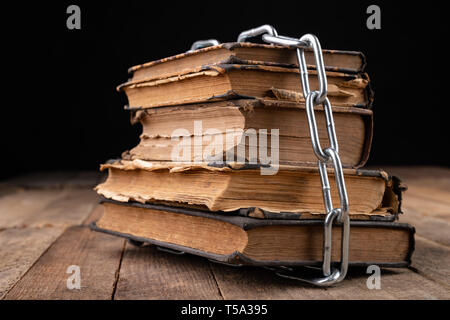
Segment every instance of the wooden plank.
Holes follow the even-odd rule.
[[[432,217],[427,217],[422,215],[417,211],[410,208],[404,212],[406,213],[400,217],[400,222],[404,222],[408,223],[412,225],[416,228],[416,234],[423,237],[441,244],[443,245],[450,246],[450,222]]]
[[[409,194],[406,194],[403,204],[404,210],[407,214],[408,210],[412,210],[416,212],[425,218],[433,218],[440,219],[445,221],[450,222],[450,206],[445,204],[439,203],[435,201],[427,199],[421,198],[416,197]]]
[[[19,280],[41,255],[60,235],[64,230],[61,228],[13,228],[0,231],[0,299],[4,296],[9,289]]]
[[[450,293],[450,285],[449,281],[450,277],[450,248],[436,243],[420,236],[416,236],[416,247],[412,259],[412,267],[417,270],[418,273],[439,283],[443,286],[448,288]]]
[[[440,178],[450,179],[450,169],[445,167],[431,166],[388,166],[382,169],[386,170],[390,174],[398,176],[401,180],[406,182],[410,182],[414,180],[426,178],[433,178],[442,179]]]
[[[241,267],[243,268],[225,266],[215,263],[211,263],[212,270],[222,295],[225,300],[265,299],[272,300],[287,300],[296,299],[301,300],[308,299],[332,299],[333,297],[329,294],[327,290],[316,288],[312,290],[310,286],[294,281],[278,277],[271,271],[260,268],[252,267]]]
[[[449,299],[450,293],[447,288],[416,273],[408,269],[392,269],[387,268],[381,270],[381,289],[377,289],[369,290],[366,284],[369,274],[366,274],[366,269],[363,269],[355,275],[350,275],[350,277],[338,285],[327,290],[337,299],[362,299],[366,300],[381,299],[392,299],[396,300],[401,299]]]
[[[2,246],[0,250],[0,296],[4,295],[18,279],[20,279],[42,254],[64,231],[67,226],[79,224],[85,219],[97,201],[97,195],[92,190],[84,189],[59,189],[31,190],[21,189],[16,192],[0,197],[0,242]]]
[[[404,197],[403,206],[405,214],[400,217],[400,221],[409,223],[415,227],[417,235],[428,239],[443,245],[450,246],[450,200],[450,190],[443,188],[436,187],[432,182],[421,180],[420,184],[413,183],[409,184],[409,188]],[[439,170],[438,170],[442,177],[446,176]],[[421,177],[417,173],[416,177]]]
[[[153,246],[148,246],[140,248],[135,247],[127,243],[126,248],[122,262],[119,279],[114,299],[222,299],[212,274],[207,260],[197,257],[189,255],[175,255],[159,251]]]
[[[58,190],[47,191],[17,189],[16,192],[7,194],[0,198],[0,243],[2,244],[0,248],[0,298],[6,293],[34,263],[42,254],[60,235],[64,230],[64,228],[26,228],[26,219],[34,215],[38,215],[40,211],[50,203],[62,196],[62,191]]]
[[[99,197],[93,190],[87,189],[69,189],[59,190],[50,189],[46,190],[28,190],[5,196],[0,199],[0,228],[56,226],[67,226],[80,224],[87,216],[98,202]]]
[[[450,169],[442,167],[392,167],[387,169],[391,174],[397,175],[409,188],[405,194],[405,198],[412,197],[418,199],[429,200],[450,206]]]
[[[32,226],[72,226],[81,224],[98,204],[99,197],[92,189],[67,189],[62,197],[50,203],[37,214],[28,217],[24,224]]]
[[[98,171],[54,171],[50,172],[39,172],[26,174],[18,177],[13,178],[3,183],[6,185],[20,187],[27,189],[52,189],[75,188],[83,188],[90,189],[100,182],[104,174]]]
[[[346,280],[335,287],[326,289],[315,288],[273,276],[272,272],[258,268],[237,269],[213,264],[204,259],[191,256],[175,256],[157,251],[154,247],[138,248],[127,245],[114,297],[118,299],[324,299],[449,299],[448,277],[449,273],[449,235],[448,193],[446,176],[449,170],[432,169],[427,174],[435,179],[423,179],[425,170],[412,170],[404,179],[413,192],[407,192],[405,198],[406,214],[400,217],[400,222],[408,222],[417,227],[416,251],[413,257],[412,269],[383,269],[381,290],[369,290],[366,286],[367,275],[364,270],[351,270]],[[67,236],[65,232],[31,269],[24,274],[60,234],[65,226],[80,223],[86,224],[97,219],[102,214],[99,208],[89,213],[98,198],[88,190],[78,190],[75,194],[58,188],[80,189],[89,184],[83,175],[89,176],[91,172],[72,175],[70,184],[47,183],[44,190],[24,189],[17,187],[10,189],[2,183],[0,202],[0,243],[11,251],[0,248],[0,297],[8,291],[18,279],[22,278],[7,295],[8,299],[80,299],[87,297],[94,299],[109,299],[113,296],[115,275],[121,260],[119,254],[124,243],[122,239],[96,233],[92,234],[108,238],[99,247],[94,244],[102,241],[88,240],[86,227],[69,228],[70,232],[77,228],[85,230],[77,235]],[[72,264],[70,257],[80,258],[82,290],[67,290],[66,281],[70,275],[65,273],[68,266]],[[103,254],[115,259],[117,267],[109,269],[114,263],[94,261]],[[116,241],[121,242],[107,252],[101,251],[110,243]],[[108,270],[102,279],[97,270],[103,272],[106,265]],[[38,188],[36,184],[27,188]],[[77,244],[80,238],[84,244]],[[95,283],[100,278],[100,284]]]
[[[52,171],[50,172],[37,172],[24,174],[6,181],[7,184],[14,186],[18,186],[27,189],[62,189],[65,185],[67,181],[75,176],[77,172]]]
[[[327,288],[318,288],[297,281],[279,278],[269,271],[252,268],[237,269],[213,264],[213,271],[222,294],[225,300],[234,299],[287,299],[362,299],[366,300],[379,299],[448,299],[450,295],[448,289],[408,269],[382,269],[381,276],[381,290],[369,290],[366,283],[369,275],[364,268],[352,268],[344,281],[333,287]]]
[[[408,189],[405,194],[405,197],[415,197],[418,199],[431,200],[439,204],[446,205],[450,207],[450,187],[445,186],[441,187],[436,185],[437,184],[431,185],[427,185],[428,181],[423,181],[417,182],[412,183],[412,182],[407,183]]]
[[[7,195],[21,191],[23,191],[22,188],[16,186],[12,186],[5,183],[0,183],[0,198]]]
[[[11,290],[6,294],[5,299],[107,299],[112,299],[114,288],[124,246],[124,240],[119,238],[89,230],[85,225],[68,228],[62,235]],[[67,285],[67,280],[71,275],[66,273],[67,268],[72,265],[80,266],[81,276],[81,289],[68,290]]]
[[[64,191],[60,190],[23,190],[18,192],[4,196],[0,198],[0,228],[7,228],[24,227],[27,220],[34,215],[38,214],[40,212],[48,205],[59,198],[64,196]]]

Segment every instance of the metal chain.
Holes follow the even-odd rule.
[[[218,40],[214,39],[210,39],[206,40],[200,40],[196,41],[192,44],[190,50],[187,52],[190,52],[203,48],[211,46],[215,46],[220,44],[220,42]]]
[[[307,34],[298,39],[279,35],[274,27],[267,25],[262,26],[242,32],[238,38],[238,42],[244,42],[249,38],[261,35],[263,40],[268,43],[292,47],[297,49],[297,58],[299,66],[302,90],[305,100],[307,116],[313,150],[318,160],[318,166],[326,215],[324,222],[324,231],[322,276],[315,278],[306,278],[294,275],[288,267],[276,273],[282,277],[304,281],[319,286],[329,286],[343,280],[347,274],[349,249],[350,222],[348,212],[348,199],[339,152],[331,104],[327,96],[327,80],[321,47],[318,38],[311,34]],[[332,241],[332,227],[335,220],[342,224],[341,245],[340,269],[332,268],[331,263]],[[328,138],[331,147],[323,149],[320,144],[314,107],[322,104],[324,109]],[[312,91],[310,89],[308,71],[304,52],[305,48],[311,48],[314,53],[319,89]],[[327,169],[328,162],[332,164],[341,207],[335,208],[333,206]],[[216,39],[198,41],[193,44],[190,51],[209,46],[219,44]]]
[[[311,34],[307,34],[298,39],[278,35],[277,31],[271,25],[264,25],[257,28],[242,32],[238,38],[238,42],[242,42],[251,37],[262,35],[263,41],[273,44],[295,47],[297,51],[297,58],[299,66],[302,90],[305,100],[307,116],[313,150],[318,160],[318,166],[326,215],[324,223],[324,233],[322,277],[307,279],[285,273],[277,273],[281,276],[304,281],[321,286],[328,286],[343,280],[346,275],[348,267],[350,225],[348,211],[348,199],[339,151],[331,105],[327,95],[327,80],[321,47],[318,38]],[[331,268],[332,230],[333,221],[337,219],[342,224],[341,247],[341,260],[339,269]],[[323,149],[320,144],[314,107],[322,104],[324,110],[327,130],[330,147]],[[319,89],[314,91],[310,90],[308,71],[304,52],[305,48],[311,48],[314,53]],[[332,201],[327,166],[330,161],[334,169],[334,174],[340,201],[340,207],[334,209]]]

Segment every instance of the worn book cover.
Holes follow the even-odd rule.
[[[257,219],[224,213],[133,202],[125,203],[103,199],[102,204],[104,211],[103,216],[95,223],[91,224],[91,229],[131,239],[135,243],[149,243],[164,248],[175,250],[179,253],[188,253],[205,257],[212,260],[235,265],[280,266],[320,265],[322,260],[323,220],[281,219]],[[375,265],[393,267],[405,267],[409,265],[414,246],[414,228],[404,223],[376,221],[351,221],[349,255],[350,265]],[[340,226],[335,226],[333,236],[332,261],[338,262],[340,258]]]

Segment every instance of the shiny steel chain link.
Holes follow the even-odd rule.
[[[190,50],[187,52],[191,52],[202,48],[219,45],[220,44],[218,40],[214,39],[210,39],[206,40],[199,40],[195,42],[192,44]]]
[[[257,28],[242,32],[238,38],[238,42],[242,42],[251,37],[262,35],[263,41],[273,44],[283,45],[296,48],[302,89],[305,100],[307,116],[313,151],[318,159],[318,166],[326,214],[324,225],[323,262],[322,267],[323,277],[309,279],[282,273],[278,274],[288,278],[293,278],[321,286],[328,286],[340,281],[345,278],[348,267],[349,239],[350,225],[348,211],[348,199],[338,146],[331,104],[327,96],[327,80],[321,47],[318,38],[311,34],[307,34],[298,39],[278,35],[277,31],[271,25],[264,25]],[[335,219],[342,224],[341,247],[341,260],[339,269],[331,268],[332,238],[332,226]],[[323,149],[320,144],[314,107],[319,105],[323,105],[330,147]],[[319,86],[318,90],[310,91],[308,71],[304,52],[306,48],[312,48],[314,55]],[[340,202],[340,207],[333,207],[327,168],[328,163],[332,164]]]
[[[283,277],[304,281],[319,286],[328,286],[341,281],[345,278],[348,266],[350,224],[348,212],[348,199],[339,152],[331,104],[327,96],[327,80],[321,47],[318,38],[311,34],[307,34],[298,39],[279,35],[274,27],[267,25],[262,26],[242,32],[238,38],[238,42],[244,42],[249,38],[261,35],[264,42],[296,48],[300,74],[302,91],[305,99],[307,117],[313,150],[318,160],[318,166],[326,215],[324,222],[324,230],[322,276],[315,278],[306,278],[283,272],[276,273]],[[331,264],[332,242],[332,227],[335,220],[339,221],[342,229],[341,238],[341,254],[340,269],[332,268]],[[314,106],[323,105],[330,147],[323,149],[320,144]],[[308,71],[304,51],[308,48],[313,49],[319,86],[318,90],[310,91]],[[341,206],[337,208],[333,206],[327,168],[328,162],[332,165]],[[220,44],[216,39],[196,41],[192,46],[190,51],[205,47]],[[281,270],[288,270],[288,267]]]

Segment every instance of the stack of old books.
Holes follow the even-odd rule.
[[[140,143],[132,149],[123,153],[121,158],[101,165],[101,170],[108,170],[108,178],[95,188],[103,198],[104,215],[92,227],[97,230],[129,238],[134,244],[149,243],[162,247],[202,256],[224,263],[274,266],[279,265],[315,265],[322,261],[324,205],[316,158],[312,149],[295,50],[282,46],[247,43],[224,43],[132,67],[130,80],[117,88],[126,93],[133,122],[142,124]],[[365,57],[359,52],[323,50],[328,82],[328,96],[331,101],[349,200],[351,226],[349,259],[351,265],[377,264],[381,266],[405,266],[409,263],[413,247],[413,227],[396,222],[401,209],[401,186],[399,180],[385,172],[361,169],[368,157],[372,138],[372,95],[368,76],[364,73]],[[322,108],[318,107],[316,114],[322,146],[327,146],[327,132]],[[313,91],[318,86],[312,52],[306,50],[306,60],[310,67],[310,81]],[[334,231],[332,261],[340,261],[340,232]],[[333,203],[339,203],[335,182],[330,174]]]

